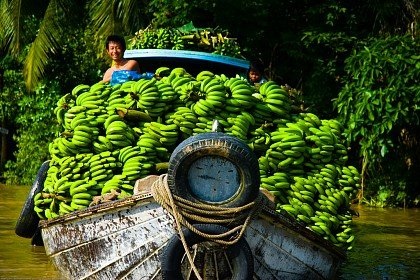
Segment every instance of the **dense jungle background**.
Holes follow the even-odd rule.
[[[346,138],[350,147],[349,162],[358,167],[362,175],[362,188],[358,201],[375,206],[418,206],[420,198],[420,182],[416,177],[420,170],[420,83],[419,2],[414,0],[320,1],[286,1],[270,0],[244,1],[124,0],[110,1],[106,0],[74,1],[53,0],[47,1],[0,0],[0,129],[1,144],[0,181],[9,184],[31,184],[41,163],[49,158],[48,145],[60,130],[53,111],[58,99],[77,85],[97,83],[110,64],[104,49],[105,37],[111,34],[124,35],[130,48],[149,47],[139,41],[139,35],[151,30],[171,33],[187,26],[197,34],[198,44],[215,52],[260,61],[265,65],[265,74],[270,79],[293,88],[303,111],[312,112],[323,118],[336,118],[344,125]],[[207,38],[202,36],[204,30],[210,30],[226,39],[212,50]],[[178,36],[177,40],[192,40],[191,36]],[[162,41],[158,47],[167,47]]]

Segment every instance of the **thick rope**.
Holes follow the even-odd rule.
[[[154,198],[159,204],[173,216],[176,224],[177,230],[191,266],[197,278],[201,279],[198,271],[194,264],[191,254],[186,243],[181,224],[198,235],[221,245],[228,246],[236,243],[243,235],[252,218],[256,216],[261,209],[262,201],[262,197],[260,194],[256,200],[242,206],[234,208],[226,208],[200,203],[193,202],[172,194],[167,183],[167,174],[161,174],[159,178],[152,186],[151,191]],[[208,234],[200,231],[191,224],[189,220],[196,222],[215,224],[236,224],[238,225],[222,234]]]

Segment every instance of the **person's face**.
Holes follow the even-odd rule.
[[[107,51],[112,60],[121,60],[124,54],[124,50],[121,45],[120,43],[114,42],[109,42]]]
[[[259,72],[255,70],[251,69],[249,72],[249,79],[253,82],[258,82],[260,80],[261,76]]]

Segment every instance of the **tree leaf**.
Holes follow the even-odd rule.
[[[373,112],[369,109],[368,112],[368,116],[369,120],[373,122],[375,119]]]
[[[380,151],[382,157],[384,157],[388,152],[388,147],[387,149],[386,145],[382,145],[381,149],[381,153]]]
[[[387,124],[388,130],[391,130],[393,126],[393,125],[392,121],[389,121],[385,124]]]
[[[21,17],[21,12],[22,0],[13,0],[11,1],[1,1],[0,6],[0,24],[1,28],[0,33],[0,47],[4,48],[9,50],[12,55],[17,55],[20,50],[21,32],[21,27],[20,23]]]

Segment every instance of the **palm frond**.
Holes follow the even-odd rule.
[[[8,3],[6,0],[0,1],[0,54],[2,52],[1,51],[5,51],[5,48],[9,45],[7,33],[9,29],[10,15],[8,12]]]
[[[119,33],[120,31],[118,27],[119,26],[117,17],[116,16],[116,8],[115,1],[111,0],[92,0],[89,4],[88,10],[90,15],[91,21],[90,23],[92,28],[96,34],[100,34],[103,36],[107,36],[111,34]]]
[[[144,18],[145,4],[142,4],[143,1],[135,0],[90,0],[88,9],[90,14],[91,25],[97,34],[101,34],[103,36],[107,36],[111,34],[119,34],[124,36],[131,35],[130,33],[137,31],[141,24],[145,22]]]
[[[126,0],[119,3],[117,10],[117,16],[121,21],[125,32],[135,33],[141,27],[142,23],[148,26],[149,21],[145,19],[146,8],[146,4],[142,1],[134,0]]]
[[[43,76],[45,68],[48,63],[50,55],[56,53],[62,39],[61,28],[62,21],[65,16],[65,13],[63,8],[65,4],[58,0],[51,0],[47,8],[43,19],[41,23],[37,37],[30,47],[28,54],[25,61],[24,70],[25,82],[28,90],[32,90],[37,84]]]
[[[10,53],[16,55],[20,50],[21,27],[20,22],[21,18],[21,12],[22,0],[15,0],[9,1],[3,0],[0,4],[0,24],[1,28],[0,35],[0,47],[6,51],[4,52]]]

